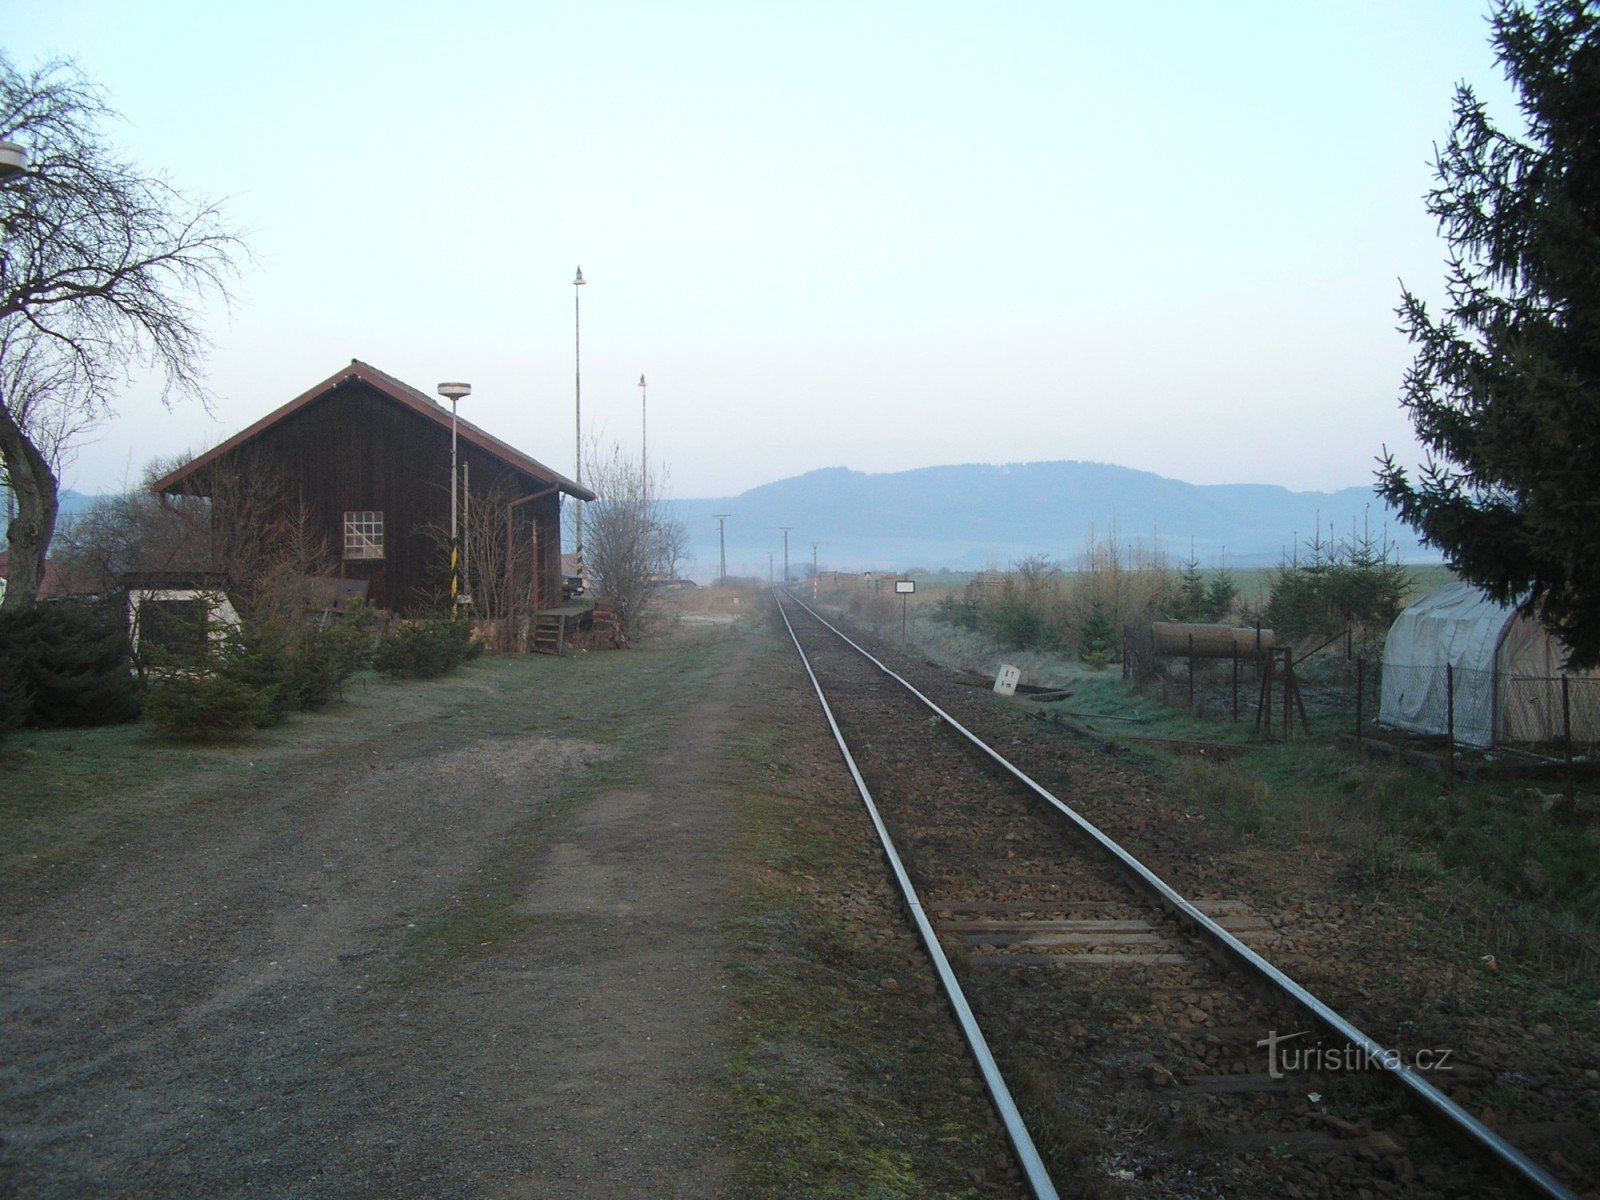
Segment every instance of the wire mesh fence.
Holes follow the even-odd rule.
[[[1389,728],[1447,739],[1452,745],[1481,749],[1499,746],[1524,746],[1546,751],[1590,753],[1600,740],[1600,679],[1586,676],[1514,676],[1483,669],[1385,664],[1379,669],[1378,710],[1371,715]]]
[[[1149,655],[1146,663],[1130,646],[1128,659],[1135,687],[1158,686],[1167,702],[1192,707],[1197,713],[1251,722],[1261,737],[1290,739],[1304,732],[1326,735],[1353,732],[1361,740],[1383,732],[1415,735],[1460,750],[1521,749],[1542,757],[1592,757],[1600,752],[1600,678],[1573,674],[1519,675],[1503,670],[1433,665],[1386,664],[1343,637],[1324,642],[1316,655],[1299,656],[1281,647],[1259,656],[1200,660],[1194,655]]]

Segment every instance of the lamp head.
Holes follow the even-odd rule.
[[[21,173],[26,169],[27,156],[23,146],[8,140],[0,140],[0,181]]]
[[[638,385],[641,389],[647,387],[646,382],[645,375],[641,374]]]
[[[575,278],[573,282],[575,286],[581,286],[585,284],[580,265],[577,269]]]
[[[451,400],[453,404],[460,399],[465,397],[471,393],[471,385],[465,382],[443,382],[438,385],[437,390],[439,394]]]

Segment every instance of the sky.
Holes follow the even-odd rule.
[[[57,0],[8,10],[0,47],[19,69],[66,56],[102,86],[123,118],[105,136],[144,168],[223,206],[250,246],[231,307],[207,306],[209,403],[163,407],[155,380],[137,380],[63,472],[63,487],[94,493],[133,487],[151,457],[211,447],[358,357],[430,393],[442,379],[471,382],[461,415],[569,476],[575,455],[575,270],[581,266],[582,435],[637,455],[643,429],[673,497],[719,497],[826,466],[882,473],[938,464],[1079,459],[1114,463],[1196,483],[1256,482],[1320,491],[1370,483],[1381,447],[1419,457],[1398,391],[1411,352],[1395,323],[1402,282],[1431,298],[1441,293],[1446,249],[1423,205],[1457,81],[1469,81],[1503,121],[1515,118],[1479,0],[1078,3],[540,3],[139,3]]]

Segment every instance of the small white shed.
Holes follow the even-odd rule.
[[[1414,602],[1395,620],[1385,643],[1379,724],[1413,732],[1440,735],[1447,733],[1447,665],[1453,669],[1455,740],[1462,744],[1483,747],[1505,742],[1555,742],[1564,738],[1563,683],[1565,647],[1538,623],[1491,599],[1474,585],[1458,582],[1435,589]],[[1570,672],[1568,717],[1573,741],[1600,741],[1600,675]]]

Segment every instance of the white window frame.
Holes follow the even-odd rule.
[[[347,561],[376,561],[385,559],[384,530],[384,513],[380,510],[351,510],[343,513],[343,558]]]

